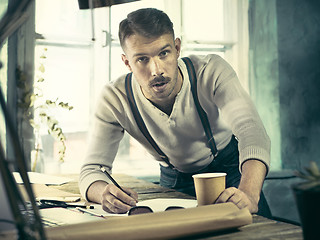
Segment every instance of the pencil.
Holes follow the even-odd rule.
[[[104,174],[105,172],[105,174],[112,182],[112,183],[125,193],[127,194],[120,186],[115,180],[107,171],[104,167],[100,165],[100,169]]]

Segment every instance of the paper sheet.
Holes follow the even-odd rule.
[[[70,182],[72,179],[64,177],[60,177],[51,175],[34,172],[28,172],[28,176],[30,181],[30,183],[42,184],[51,185],[61,185]],[[19,172],[13,172],[13,175],[15,179],[18,184],[22,184],[23,182]]]
[[[48,208],[46,209],[40,209],[39,212],[42,218],[51,222],[53,222],[61,226],[64,225],[72,224],[89,222],[94,221],[102,221],[105,219],[96,217],[87,214],[83,214],[75,209],[57,208]]]
[[[160,212],[164,211],[167,207],[173,206],[177,206],[185,208],[189,208],[196,207],[197,205],[197,200],[189,199],[169,198],[156,198],[158,199],[153,199],[142,201],[137,203],[137,206],[149,206],[153,211],[154,212]]]
[[[137,203],[137,206],[146,206],[150,207],[153,211],[154,212],[160,212],[164,211],[167,207],[172,206],[179,206],[185,208],[189,208],[196,207],[197,205],[197,201],[192,199],[188,199],[170,198],[159,198],[155,199],[152,199],[141,201]],[[113,216],[127,216],[127,214],[114,214],[105,212],[102,208],[100,204],[90,204],[94,206],[94,209],[88,209],[84,210],[86,211],[90,214],[98,216],[108,217]]]
[[[36,199],[45,199],[58,200],[68,202],[75,202],[80,200],[80,194],[76,194],[64,191],[50,187],[43,184],[31,184]],[[26,191],[24,187],[24,185],[19,185],[19,188],[25,200],[27,201],[29,200]]]

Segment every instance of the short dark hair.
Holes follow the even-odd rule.
[[[119,38],[121,46],[124,47],[125,39],[132,35],[137,34],[150,38],[153,37],[158,37],[164,34],[172,34],[174,39],[174,35],[173,24],[167,14],[160,10],[153,8],[145,8],[134,11],[128,14],[126,19],[122,20],[119,26]]]

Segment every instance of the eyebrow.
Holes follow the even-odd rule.
[[[167,44],[160,49],[159,52],[160,52],[169,47],[171,47],[172,48],[170,44],[169,43]],[[149,55],[145,53],[136,53],[138,54],[134,54],[133,57],[144,56],[145,55]]]

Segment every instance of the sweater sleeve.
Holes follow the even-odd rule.
[[[202,75],[207,79],[211,79],[206,84],[208,89],[213,89],[213,95],[211,91],[212,100],[218,107],[220,111],[222,119],[230,126],[233,133],[239,141],[239,150],[240,172],[242,164],[247,160],[254,159],[261,161],[266,165],[267,171],[269,170],[270,160],[270,140],[255,106],[248,93],[243,88],[235,72],[229,64],[219,56],[208,58],[207,65],[204,67]]]
[[[123,112],[121,100],[117,95],[112,87],[107,85],[103,90],[101,95],[98,100],[96,110],[93,119],[93,125],[89,132],[87,149],[83,164],[81,169],[79,181],[80,194],[86,199],[87,199],[86,193],[91,184],[97,181],[102,181],[109,182],[109,180],[104,173],[100,170],[100,164],[110,171],[111,171],[112,167],[120,142],[125,132],[119,122],[120,113]]]

